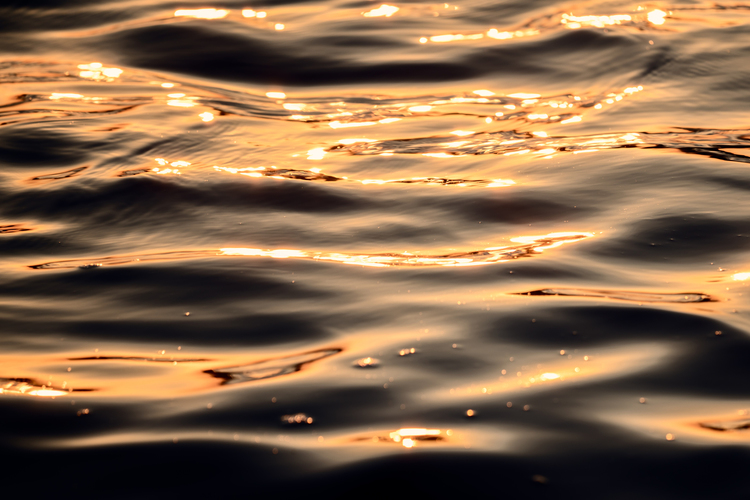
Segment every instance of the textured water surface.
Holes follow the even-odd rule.
[[[138,0],[8,0],[0,5],[0,443],[5,467],[40,479],[11,481],[7,491],[70,497],[140,498],[323,494],[335,497],[509,495],[520,498],[744,498],[750,495],[750,388],[750,197],[750,4],[686,1],[674,3],[495,1],[381,3],[369,1],[157,2]]]

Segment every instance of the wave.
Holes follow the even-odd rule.
[[[512,242],[520,243],[514,246],[494,247],[474,251],[439,254],[403,253],[386,253],[370,254],[335,252],[323,252],[285,249],[269,250],[250,248],[223,248],[216,250],[199,250],[136,255],[107,257],[99,259],[76,259],[50,262],[27,266],[32,269],[44,270],[55,269],[86,269],[106,266],[158,261],[169,261],[220,256],[265,257],[284,259],[299,259],[375,267],[458,267],[494,264],[541,254],[544,250],[554,248],[564,244],[594,237],[593,233],[564,232],[537,236],[526,236],[511,238]]]

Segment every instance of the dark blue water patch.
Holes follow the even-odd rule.
[[[708,261],[718,257],[734,254],[750,249],[750,221],[743,219],[724,219],[702,214],[693,214],[682,216],[670,216],[652,219],[645,219],[634,223],[626,236],[590,244],[587,250],[596,255],[633,261],[680,263]]]
[[[399,248],[405,245],[409,247],[419,245],[425,248],[431,248],[436,246],[436,242],[444,242],[453,240],[455,235],[451,228],[443,226],[438,227],[421,225],[416,220],[413,224],[405,223],[379,222],[379,217],[372,215],[370,224],[364,227],[355,227],[348,231],[346,236],[341,238],[351,241],[352,236],[363,246],[379,245],[377,246],[388,245],[388,249]]]
[[[484,336],[499,342],[517,343],[540,346],[544,345],[554,349],[569,349],[619,344],[636,341],[675,342],[688,346],[699,346],[704,349],[710,349],[732,337],[737,343],[745,335],[742,331],[716,320],[692,314],[674,312],[647,307],[617,306],[596,306],[556,307],[530,307],[517,314],[499,316],[485,332]],[[715,331],[723,332],[722,338],[717,338]]]
[[[222,478],[221,490],[242,492],[252,483],[254,493],[266,495],[290,494],[297,496],[324,489],[334,498],[366,497],[386,497],[394,491],[413,497],[482,496],[501,487],[504,494],[520,498],[556,499],[565,498],[600,499],[603,491],[614,500],[638,497],[646,499],[712,499],[717,491],[716,479],[721,477],[721,493],[730,498],[742,498],[748,486],[743,466],[750,458],[750,453],[743,447],[709,448],[668,443],[651,444],[634,436],[630,443],[624,443],[621,453],[613,454],[606,437],[593,432],[575,444],[560,445],[545,455],[522,456],[460,452],[412,453],[383,457],[321,471],[313,453],[290,449],[272,455],[270,446],[192,441],[123,445],[66,450],[14,450],[14,460],[21,463],[35,463],[43,456],[58,465],[61,474],[71,479],[66,486],[41,482],[35,489],[41,493],[62,497],[96,494],[116,499],[143,498],[157,499],[166,496],[210,496],[216,493],[216,478]],[[21,495],[29,486],[11,482],[6,490]],[[91,474],[82,479],[76,474],[82,467]]]
[[[261,262],[235,261],[221,266],[211,262],[199,261],[179,265],[159,264],[106,267],[47,273],[38,272],[20,279],[0,284],[0,297],[39,297],[54,298],[113,297],[121,304],[142,305],[147,295],[149,307],[162,307],[181,306],[189,310],[197,306],[213,307],[223,304],[236,303],[261,298],[269,300],[332,300],[344,293],[315,286],[310,283],[292,283],[294,276],[291,272],[275,272]]]
[[[539,309],[527,309],[524,314],[504,316],[496,321],[493,328],[486,331],[485,336],[499,342],[539,347],[545,345],[552,349],[590,349],[607,345],[614,346],[635,342],[656,342],[669,344],[675,351],[669,358],[655,366],[639,373],[620,378],[615,382],[600,382],[613,390],[613,384],[622,391],[638,390],[662,393],[713,396],[722,395],[742,398],[750,396],[750,390],[744,382],[750,375],[750,368],[744,361],[750,354],[750,336],[745,332],[716,320],[700,316],[643,307],[586,306],[578,307]]]
[[[421,207],[433,207],[449,213],[452,219],[462,219],[470,223],[521,225],[544,222],[562,222],[584,216],[595,211],[590,199],[588,205],[573,201],[565,202],[564,197],[557,194],[553,199],[542,191],[518,190],[512,188],[505,190],[486,189],[480,192],[435,192],[436,195],[423,195],[420,200]]]
[[[0,212],[7,217],[19,216],[43,218],[49,220],[74,220],[81,224],[135,226],[169,220],[179,217],[190,217],[200,211],[210,208],[220,208],[238,212],[277,210],[287,212],[348,212],[375,208],[378,203],[344,190],[335,191],[307,183],[288,183],[226,180],[212,183],[191,183],[153,177],[132,177],[80,182],[57,189],[53,187],[45,190],[42,197],[36,189],[33,196],[27,191],[15,189],[2,193],[4,202]]]
[[[662,78],[661,73],[673,63],[675,57],[672,51],[670,51],[669,47],[659,47],[660,48],[651,51],[647,58],[645,58],[645,64],[637,77],[642,80],[646,79],[647,82],[657,81]]]
[[[0,163],[4,164],[4,168],[13,167],[57,167],[84,163],[91,158],[94,152],[103,148],[105,143],[88,139],[81,135],[68,133],[35,126],[9,126],[0,129]]]
[[[319,85],[323,84],[448,81],[494,74],[509,75],[531,74],[553,78],[574,78],[586,75],[587,79],[610,75],[615,66],[622,74],[638,70],[645,71],[649,65],[659,65],[652,56],[647,57],[635,48],[642,43],[636,38],[587,30],[563,32],[548,39],[513,44],[479,50],[457,49],[461,55],[440,61],[352,63],[360,35],[337,35],[337,56],[324,55],[307,39],[272,41],[267,33],[237,28],[227,21],[217,22],[208,27],[203,23],[190,21],[178,24],[135,28],[90,39],[88,43],[114,49],[113,55],[126,65],[152,70],[167,71],[232,81],[293,85]],[[341,37],[351,37],[351,51],[341,51]],[[190,58],[171,57],[171,54],[190,52]],[[373,36],[367,36],[368,43],[373,44]]]
[[[304,44],[293,45],[261,40],[266,34],[244,35],[215,30],[196,23],[189,22],[178,25],[146,27],[129,30],[106,36],[92,42],[117,49],[114,53],[124,64],[149,70],[168,71],[223,80],[282,85],[317,85],[333,83],[354,83],[400,81],[421,81],[465,78],[478,75],[478,71],[464,64],[452,62],[428,62],[412,64],[398,63],[383,63],[366,66],[353,64],[341,57],[326,56]],[[192,55],[188,58],[164,57],[168,54],[181,53],[185,51]]]
[[[50,258],[75,255],[88,249],[89,247],[88,242],[72,237],[68,231],[61,231],[53,234],[30,234],[24,233],[18,234],[0,235],[0,256],[4,257],[19,256],[24,255],[30,257],[34,256]]]
[[[318,315],[298,312],[293,315],[253,313],[218,318],[204,319],[193,317],[186,317],[177,322],[165,314],[160,318],[150,317],[143,320],[112,320],[70,321],[53,327],[20,322],[8,322],[8,334],[35,331],[42,333],[56,331],[69,338],[83,338],[107,340],[127,338],[133,342],[172,343],[218,346],[222,345],[247,346],[277,345],[292,342],[306,341],[315,342],[331,338],[331,333],[320,324]]]

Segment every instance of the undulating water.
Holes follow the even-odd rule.
[[[0,439],[7,491],[28,497],[163,498],[323,495],[350,498],[392,495],[539,498],[747,498],[750,494],[750,301],[750,4],[689,1],[663,3],[482,0],[455,3],[267,0],[263,1],[3,0],[0,10]]]

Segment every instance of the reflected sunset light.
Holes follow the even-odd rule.
[[[228,10],[212,8],[204,8],[200,9],[183,9],[175,11],[174,16],[177,17],[189,17],[201,19],[221,19],[225,17],[229,14]]]

